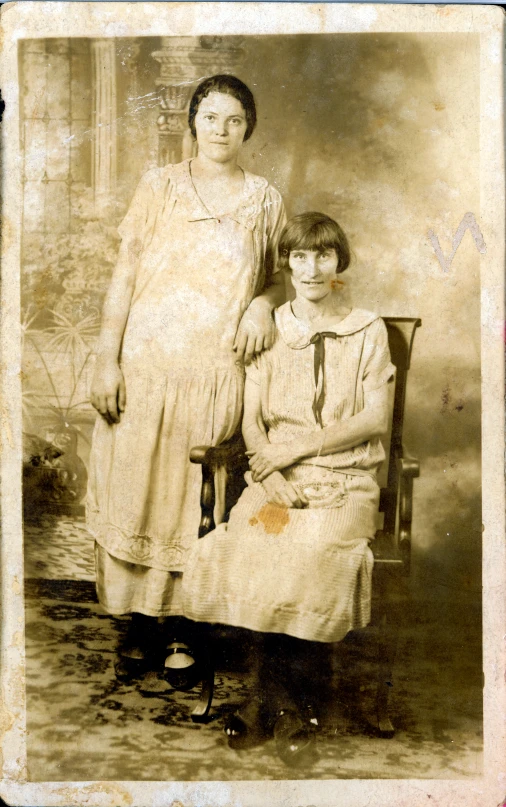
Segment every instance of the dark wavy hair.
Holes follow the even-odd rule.
[[[347,269],[350,263],[351,255],[348,240],[343,230],[337,222],[325,214],[317,212],[306,212],[291,218],[285,226],[281,234],[278,246],[278,266],[286,271],[290,271],[289,262],[290,252],[294,250],[314,250],[318,252],[322,252],[327,249],[335,249],[338,258],[337,273],[342,273]]]
[[[208,78],[201,82],[194,92],[190,102],[188,120],[190,130],[194,138],[196,138],[195,119],[198,109],[203,98],[207,97],[212,92],[216,92],[230,95],[237,99],[241,104],[244,110],[246,118],[247,126],[244,138],[244,142],[250,138],[256,125],[257,118],[256,111],[256,107],[253,95],[249,88],[239,79],[234,76],[225,74],[220,74]]]

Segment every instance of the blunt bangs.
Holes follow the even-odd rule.
[[[334,249],[338,258],[337,273],[344,272],[350,263],[350,247],[345,233],[337,222],[325,214],[314,212],[307,212],[294,217],[288,221],[282,232],[278,247],[278,264],[280,268],[290,272],[289,261],[290,252],[297,250],[302,250],[322,252],[328,249]]]

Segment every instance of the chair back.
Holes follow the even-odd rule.
[[[385,533],[393,534],[395,530],[397,503],[398,472],[396,460],[402,456],[402,441],[408,372],[416,329],[421,326],[421,319],[417,318],[395,317],[383,317],[387,329],[392,363],[396,366],[396,375],[392,417],[392,423],[388,461],[388,471],[386,487],[381,489],[380,509],[384,514],[384,525],[383,529]]]

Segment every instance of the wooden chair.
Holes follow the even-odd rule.
[[[378,640],[376,702],[375,723],[367,722],[377,736],[390,737],[395,733],[388,712],[389,693],[392,687],[392,670],[397,644],[397,616],[395,612],[396,581],[410,573],[412,506],[413,479],[419,476],[419,462],[405,454],[402,441],[408,372],[415,333],[421,322],[418,318],[385,317],[392,361],[396,368],[390,433],[384,443],[387,455],[386,484],[381,488],[379,513],[383,513],[383,526],[377,532],[371,546],[374,554],[373,597],[377,605],[374,609],[374,621],[378,626]],[[215,447],[204,446],[192,448],[190,460],[202,466],[201,515],[199,538],[203,537],[215,527],[213,512],[215,503],[214,474],[217,468],[225,466],[227,470],[227,502],[225,520],[245,485],[243,477],[248,465],[241,437]],[[192,716],[193,722],[205,722],[212,702],[214,672],[209,655],[202,682],[201,696]],[[353,705],[359,709],[358,701]]]

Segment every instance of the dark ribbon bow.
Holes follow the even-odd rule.
[[[325,366],[325,338],[337,339],[337,334],[333,332],[320,332],[313,335],[310,341],[314,346],[314,365],[315,393],[312,408],[316,421],[323,429],[322,414],[325,392],[325,382],[324,378]]]

